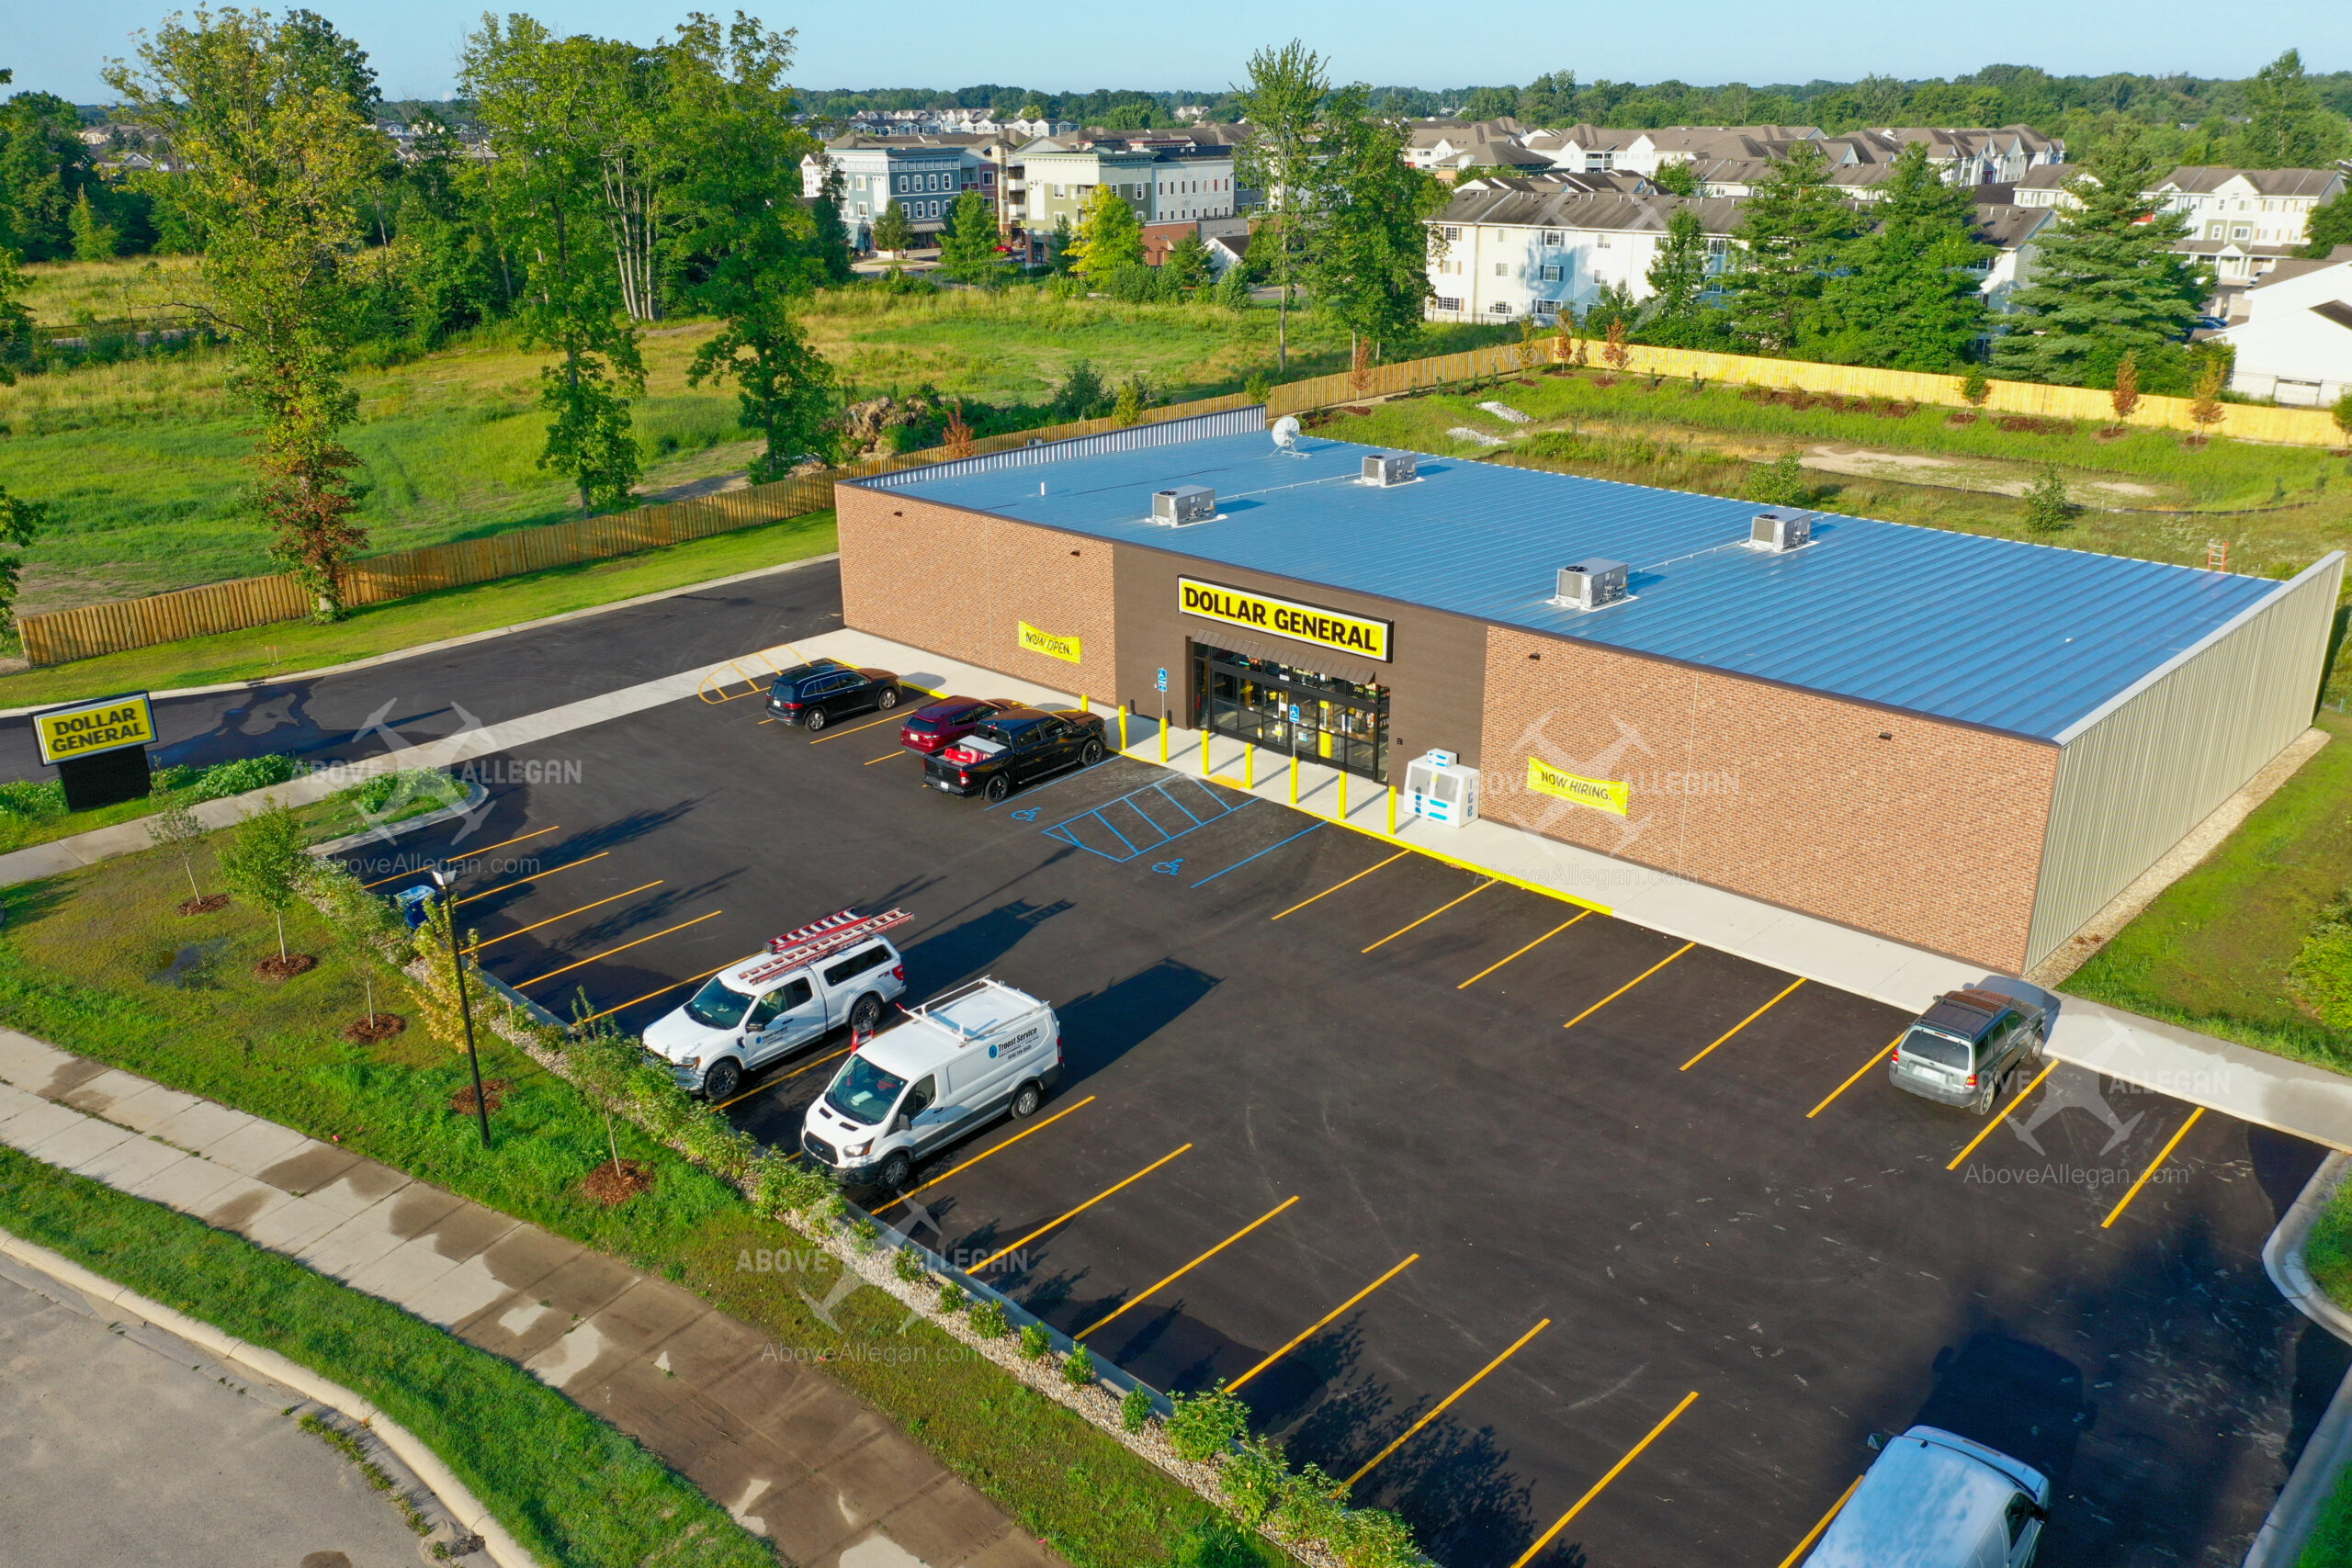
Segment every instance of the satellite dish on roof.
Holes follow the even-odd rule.
[[[1278,450],[1284,453],[1295,453],[1301,428],[1299,421],[1294,416],[1284,415],[1278,419],[1271,428],[1272,437]]]

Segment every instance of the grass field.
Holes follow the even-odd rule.
[[[621,1155],[657,1172],[651,1190],[609,1210],[581,1193],[581,1179],[606,1158],[605,1121],[571,1087],[485,1032],[481,1070],[507,1084],[489,1152],[451,1098],[468,1078],[463,1056],[414,1028],[379,1045],[351,1044],[340,1030],[368,1010],[358,961],[336,954],[320,920],[304,907],[288,916],[292,948],[322,955],[318,968],[278,985],[256,976],[252,964],[277,950],[269,918],[236,904],[209,916],[176,915],[187,888],[177,857],[149,852],[0,892],[0,1021],[66,1049],[295,1127],[684,1283],[790,1344],[826,1351],[861,1343],[928,1348],[928,1356],[836,1357],[827,1370],[900,1424],[1079,1568],[1134,1568],[1167,1562],[1184,1539],[1211,1526],[1213,1508],[1063,1407],[1024,1391],[984,1359],[961,1358],[949,1337],[920,1321],[897,1337],[904,1311],[879,1292],[862,1291],[832,1308],[839,1334],[808,1312],[793,1287],[824,1295],[829,1273],[758,1276],[735,1269],[741,1248],[805,1246],[780,1224],[760,1221],[732,1190],[617,1121]],[[59,1207],[51,1234],[23,1233],[108,1273],[108,1264],[51,1237],[79,1234],[71,1209]],[[158,1285],[119,1272],[125,1282],[241,1334],[247,1331]],[[379,1008],[414,1016],[389,969],[377,970]],[[0,1167],[0,1215],[22,1204],[12,1172]],[[1253,1548],[1218,1568],[1286,1562]],[[435,1432],[387,1397],[385,1405],[433,1441]],[[605,1563],[607,1556],[557,1554],[550,1563]],[[641,1549],[629,1562],[695,1562]],[[117,1256],[103,1226],[86,1243]],[[220,882],[200,857],[198,874],[209,892]],[[358,1375],[321,1369],[374,1393]],[[299,1350],[257,1334],[249,1336],[304,1359]],[[483,1419],[480,1429],[503,1436],[503,1423]],[[614,1477],[625,1501],[632,1472]]]

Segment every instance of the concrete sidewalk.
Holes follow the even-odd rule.
[[[681,1287],[295,1131],[57,1050],[15,1031],[0,1030],[0,1140],[44,1160],[246,1236],[516,1361],[644,1445],[802,1568],[1048,1568],[1060,1561],[886,1418],[811,1367],[777,1355],[767,1337]]]
[[[1312,761],[1300,761],[1295,808],[1507,881],[1904,1010],[1918,1011],[1943,990],[1991,982],[2010,993],[2053,998],[2059,1007],[2048,1055],[2128,1082],[2338,1149],[2352,1150],[2352,1078],[2189,1030],[2035,987],[2018,978],[1490,821],[1440,828],[1405,815],[1399,795]],[[1156,714],[1127,718],[1125,753],[1288,807],[1293,805],[1290,758],[1232,739],[1170,724],[1163,749]],[[924,689],[1069,704],[1079,699],[854,630],[842,630],[805,640],[802,652],[889,668]]]

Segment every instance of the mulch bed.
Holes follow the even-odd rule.
[[[2094,433],[2097,439],[2104,443],[2116,441],[2123,438],[2132,433],[2128,426],[2119,425],[2111,425],[2100,428]]]
[[[499,1110],[509,1086],[508,1079],[490,1078],[483,1081],[483,1097],[490,1110],[493,1111]],[[468,1114],[475,1113],[477,1107],[472,1087],[469,1082],[452,1092],[449,1103],[453,1111]]]
[[[176,912],[184,917],[216,912],[229,905],[231,897],[224,893],[186,899],[176,906]]]
[[[1971,425],[1977,422],[1981,416],[1976,411],[1956,411],[1947,415],[1946,422],[1948,425],[1962,427]]]
[[[2072,422],[2042,418],[2028,415],[2013,414],[2001,416],[1996,422],[1998,428],[2006,432],[2025,434],[2074,434],[2075,427]]]
[[[342,1031],[344,1039],[357,1043],[374,1043],[401,1034],[407,1028],[407,1021],[401,1015],[377,1012],[355,1021]]]
[[[650,1188],[653,1179],[650,1167],[639,1161],[624,1160],[616,1164],[609,1161],[595,1168],[582,1181],[582,1191],[592,1200],[607,1207],[616,1206]]]
[[[284,981],[317,967],[318,958],[312,954],[294,953],[280,957],[273,955],[255,964],[253,971],[264,978],[275,981]]]
[[[2201,450],[2209,445],[2209,437],[2199,434],[2190,434],[2181,438],[2180,446],[2189,450]]]

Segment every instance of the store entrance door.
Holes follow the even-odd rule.
[[[1386,745],[1388,694],[1385,687],[1358,684],[1285,664],[1197,643],[1193,645],[1195,708],[1193,725],[1287,755],[1291,753],[1385,784],[1388,782]]]

